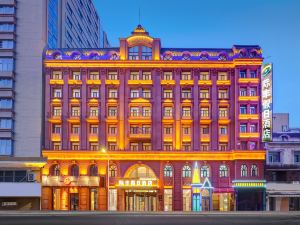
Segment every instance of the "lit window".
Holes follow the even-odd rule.
[[[80,80],[81,79],[80,72],[73,72],[72,75],[72,79],[75,80]]]
[[[133,151],[138,151],[138,143],[130,143],[130,150]]]
[[[143,89],[142,93],[143,97],[144,98],[148,98],[146,99],[151,98],[151,90],[149,89]]]
[[[251,88],[250,89],[250,96],[256,96],[257,94],[257,88],[253,87]]]
[[[170,135],[171,133],[172,135],[172,126],[165,126],[164,129],[164,134]]]
[[[90,116],[93,117],[98,117],[99,113],[98,107],[93,106],[91,107],[90,108]]]
[[[163,97],[167,99],[169,99],[173,98],[173,91],[168,89],[165,89],[163,92]]]
[[[190,151],[191,149],[191,142],[183,142],[182,145],[182,150],[185,151]]]
[[[151,143],[142,143],[142,147],[143,151],[151,151]]]
[[[90,150],[93,151],[95,151],[99,150],[99,146],[98,143],[94,142],[90,142],[89,147],[90,145]]]
[[[257,149],[257,142],[251,141],[250,140],[249,145],[250,150],[254,150]]]
[[[258,175],[258,167],[256,165],[252,165],[251,168],[251,176],[253,177],[257,177]]]
[[[138,117],[139,115],[139,108],[137,107],[131,107],[130,110],[130,116],[134,117]]]
[[[206,117],[206,118],[210,117],[210,112],[208,107],[201,107],[200,110],[200,116],[202,117]]]
[[[80,89],[73,89],[72,92],[72,97],[75,98],[80,98]]]
[[[143,72],[142,75],[142,79],[145,80],[151,80],[151,72]]]
[[[79,142],[72,142],[71,145],[71,149],[74,150],[79,150]]]
[[[130,125],[130,134],[139,134],[139,126],[137,125]]]
[[[61,134],[61,125],[59,124],[53,124],[52,131],[53,134]]]
[[[227,73],[225,72],[219,72],[218,75],[218,80],[228,80]]]
[[[139,47],[137,46],[133,47],[132,47],[128,49],[128,59],[131,60],[139,60]]]
[[[247,106],[245,105],[241,105],[240,108],[240,114],[247,114]]]
[[[240,96],[247,96],[247,88],[243,87],[241,87],[240,90]]]
[[[228,147],[227,143],[219,143],[218,147],[219,151],[227,151],[227,145]]]
[[[209,73],[207,72],[200,72],[200,75],[199,80],[210,80]]]
[[[151,125],[142,125],[142,134],[151,134]]]
[[[116,117],[117,115],[117,107],[115,106],[112,106],[108,107],[108,116],[111,117]]]
[[[250,114],[257,114],[257,107],[255,106],[250,106]]]
[[[139,72],[137,71],[131,71],[130,74],[130,80],[139,80]]]
[[[54,164],[50,167],[49,171],[49,175],[52,176],[60,176],[60,168],[58,164]]]
[[[173,149],[173,147],[172,142],[164,142],[164,146],[162,147],[164,147],[164,151],[172,151]]]
[[[209,134],[209,126],[205,125],[206,126],[202,126],[200,127],[201,133],[202,134]]]
[[[227,118],[228,116],[228,108],[219,108],[219,117],[222,118]]]
[[[240,133],[247,133],[247,124],[240,124]]]
[[[226,135],[227,133],[227,126],[220,126],[219,131],[220,134],[222,135]]]
[[[74,107],[71,107],[71,116],[77,117],[80,116],[80,107],[76,106],[72,106]]]
[[[182,170],[182,177],[187,178],[191,177],[192,173],[191,172],[191,167],[189,165],[185,165]]]
[[[98,125],[92,124],[90,126],[90,134],[98,134]]]
[[[52,115],[55,116],[61,116],[62,111],[61,108],[62,107],[54,106],[53,108]]]
[[[53,97],[56,98],[61,98],[62,96],[62,90],[60,89],[54,89],[53,92]]]
[[[95,88],[91,89],[91,98],[99,98],[99,90],[97,89],[93,89]]]
[[[247,177],[248,175],[247,166],[246,165],[242,165],[241,168],[241,176],[243,177]]]
[[[225,165],[221,165],[219,168],[219,176],[222,177],[228,177],[228,167]]]
[[[168,165],[167,164],[164,168],[164,177],[172,177],[173,175],[172,166]]]
[[[108,97],[111,98],[117,98],[118,97],[118,93],[117,89],[109,89],[108,92]]]
[[[189,126],[183,126],[182,128],[182,132],[184,135],[188,135],[191,134],[191,127]]]
[[[60,71],[53,71],[52,74],[52,79],[59,80],[63,79],[62,78],[62,72]]]
[[[108,74],[107,79],[110,80],[118,80],[118,73],[115,71],[112,71],[108,72]]]
[[[219,90],[218,93],[218,98],[221,99],[227,99],[228,97],[228,90]]]
[[[203,177],[209,177],[210,175],[209,171],[209,167],[205,165],[201,167],[200,170],[200,176]]]
[[[109,170],[109,176],[112,177],[116,177],[117,175],[117,169],[116,165],[110,165]]]
[[[209,90],[207,89],[200,89],[200,98],[203,99],[208,99],[209,97]]]
[[[182,117],[191,117],[191,107],[182,107]]]
[[[111,151],[116,151],[117,150],[117,146],[116,142],[108,142],[108,150]]]
[[[115,125],[109,125],[108,128],[108,134],[113,135],[117,134],[117,126]]]
[[[173,112],[172,114],[173,111],[173,108],[171,107],[164,107],[163,116],[166,117],[172,117],[173,116]]]
[[[182,89],[181,96],[183,99],[190,99],[192,97],[191,90],[192,89]]]
[[[240,78],[246,78],[247,77],[246,70],[242,70],[241,72],[240,70]]]
[[[191,72],[182,72],[181,75],[181,80],[191,80]]]
[[[142,107],[142,113],[143,117],[151,117],[151,107]]]
[[[144,46],[142,46],[141,49],[141,55],[142,53],[141,58],[143,60],[151,60],[152,58],[152,49],[148,47]]]
[[[208,151],[209,149],[209,143],[205,142],[202,142],[200,146],[201,151]]]
[[[74,134],[79,134],[80,132],[80,125],[72,125],[71,128],[71,133]]]
[[[61,142],[54,142],[52,143],[53,147],[53,150],[61,150]]]
[[[130,97],[133,98],[139,98],[139,90],[137,89],[131,89],[130,92]]]
[[[163,80],[173,80],[173,76],[172,72],[164,72],[163,75]]]
[[[256,133],[257,131],[257,125],[255,124],[251,124],[250,127],[250,132],[252,133]]]
[[[99,80],[99,72],[90,72],[90,77],[89,75],[90,80]]]

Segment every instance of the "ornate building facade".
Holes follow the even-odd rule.
[[[260,46],[236,46],[226,49],[197,49],[161,48],[160,38],[153,38],[139,25],[128,38],[120,38],[120,48],[67,50],[57,49],[50,49],[45,52],[44,63],[45,70],[44,79],[45,84],[44,145],[43,156],[49,159],[42,172],[42,208],[48,210],[108,210],[131,211],[198,211],[263,210],[265,195],[264,167],[265,153],[261,146],[260,85],[260,72],[262,61],[262,54]]]

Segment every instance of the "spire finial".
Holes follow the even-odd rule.
[[[139,26],[140,24],[140,6],[139,8]]]

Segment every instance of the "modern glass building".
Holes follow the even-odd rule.
[[[73,1],[46,0],[41,1],[31,0],[0,0],[0,7],[0,209],[40,209],[41,184],[40,179],[40,169],[45,163],[46,159],[41,156],[42,142],[42,118],[43,110],[42,106],[43,80],[42,74],[43,68],[42,60],[45,47],[53,48],[62,47],[100,47],[100,26],[99,18],[92,2],[87,0]],[[65,19],[69,15],[65,9],[69,6],[72,10],[71,21],[80,20],[76,17],[81,13],[86,24],[82,25],[82,32],[78,27],[79,22],[75,24],[71,36],[76,37],[73,42],[66,44],[62,41],[64,33],[63,27],[67,26]],[[88,28],[93,35],[86,33]]]
[[[159,38],[152,37],[139,25],[128,38],[120,38],[120,48],[83,49],[50,49],[45,51],[44,60],[44,120],[43,156],[49,159],[42,171],[42,208],[46,210],[108,210],[131,211],[202,211],[261,210],[265,208],[264,152],[261,142],[261,119],[260,72],[263,59],[261,48],[257,45],[235,45],[230,48],[163,48]]]

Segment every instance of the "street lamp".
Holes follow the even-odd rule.
[[[109,211],[109,168],[110,160],[109,155],[106,148],[105,147],[101,147],[100,149],[101,153],[103,153],[107,155],[107,171],[106,169],[107,175],[107,211]]]

